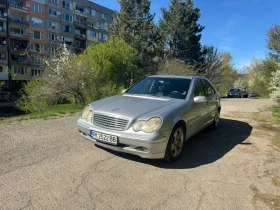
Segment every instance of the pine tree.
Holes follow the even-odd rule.
[[[119,0],[120,8],[120,12],[115,11],[113,24],[109,25],[108,27],[110,34],[124,40],[128,44],[138,51],[137,66],[145,72],[138,72],[139,76],[143,76],[143,74],[147,74],[154,73],[154,65],[158,59],[162,56],[163,50],[163,37],[158,27],[153,23],[154,15],[150,13],[150,0]]]
[[[183,3],[182,0],[171,0],[168,11],[162,7],[162,14],[163,16],[159,23],[160,23],[160,27],[163,31],[165,35],[165,41],[168,48],[168,53],[174,57],[185,61],[186,64],[190,64],[192,65],[203,60],[202,58],[201,45],[200,43],[201,35],[200,33],[203,31],[204,27],[197,23],[200,16],[200,11],[198,8],[194,8],[193,1],[191,0],[187,0]]]

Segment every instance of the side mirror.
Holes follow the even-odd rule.
[[[206,96],[198,96],[194,97],[194,102],[196,103],[200,103],[207,102],[207,100]]]
[[[126,92],[126,89],[124,89],[123,88],[122,93]]]

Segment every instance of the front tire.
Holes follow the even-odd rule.
[[[185,139],[185,130],[183,126],[179,124],[175,126],[169,138],[169,139],[165,153],[165,155],[164,160],[168,162],[172,162],[178,159],[179,156],[181,155],[183,146]]]

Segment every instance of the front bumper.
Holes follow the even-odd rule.
[[[116,151],[121,152],[127,153],[139,156],[143,158],[154,159],[160,159],[164,158],[165,152],[169,137],[171,131],[158,131],[151,133],[138,132],[134,132],[131,128],[127,130],[123,131],[116,131],[98,127],[87,121],[83,119],[78,119],[77,123],[78,129],[80,133],[84,138],[93,142],[97,145],[106,148]],[[96,132],[107,134],[114,135],[118,137],[118,143],[119,144],[115,145],[104,143],[94,139],[90,135],[90,130],[94,130]]]

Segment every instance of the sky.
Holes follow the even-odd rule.
[[[200,9],[201,18],[197,22],[206,28],[200,33],[202,34],[201,43],[203,45],[211,45],[217,48],[219,52],[228,52],[232,55],[233,59],[232,63],[237,70],[241,72],[244,71],[244,66],[249,66],[252,58],[265,59],[269,50],[266,48],[267,32],[274,24],[280,24],[280,17],[279,12],[280,4],[280,0],[193,0],[194,6]],[[151,14],[155,13],[155,22],[157,22],[161,16],[161,7],[168,8],[170,0],[151,0]],[[91,0],[94,2],[113,10],[119,10],[119,5],[116,0]]]

